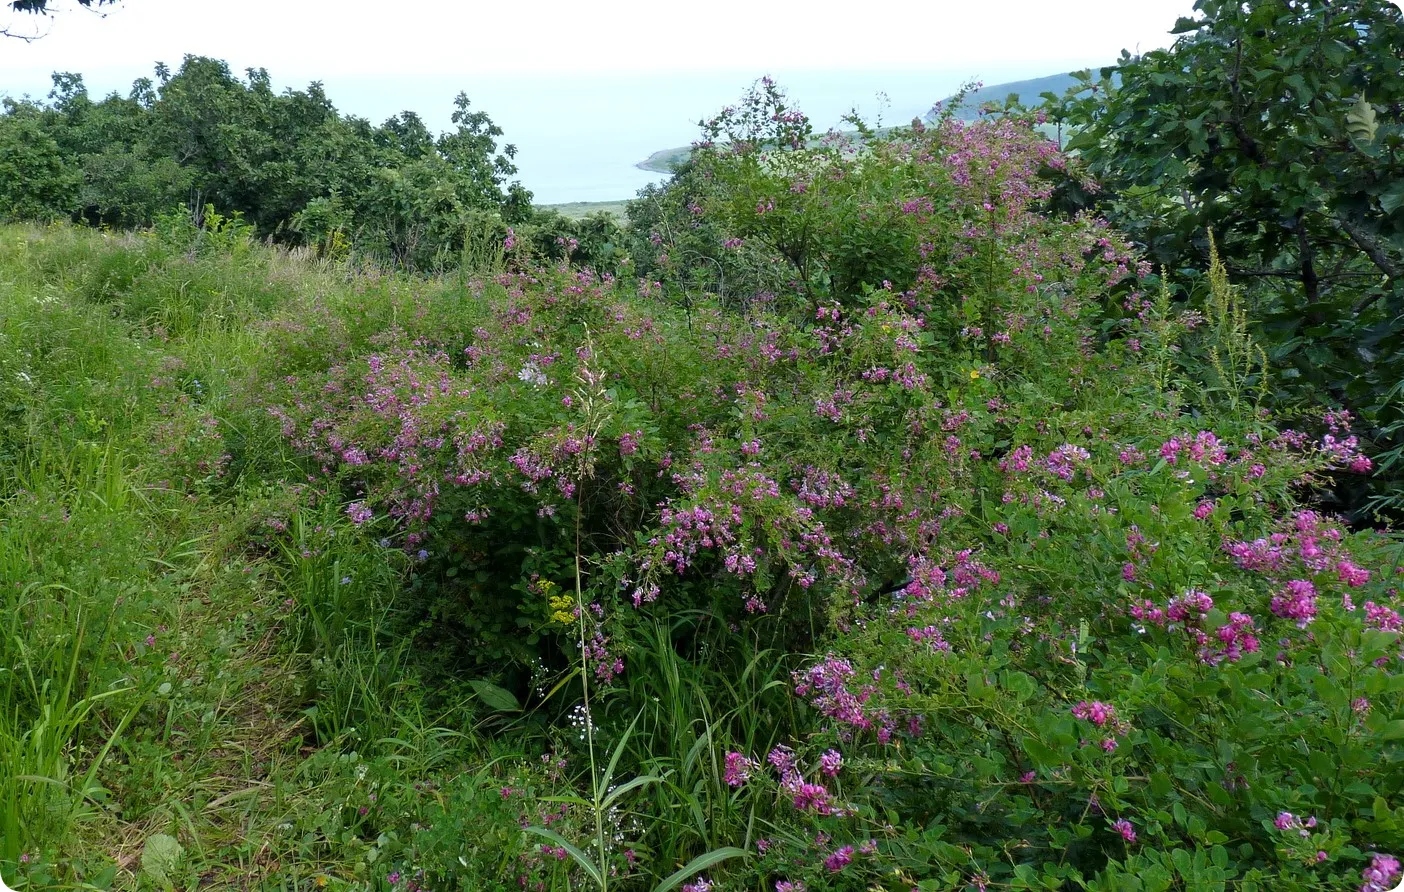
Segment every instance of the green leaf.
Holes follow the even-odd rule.
[[[1064,150],[1069,151],[1076,151],[1086,149],[1097,145],[1098,141],[1095,134],[1090,131],[1085,129],[1079,131],[1066,142],[1064,146]]]
[[[1373,142],[1377,131],[1377,122],[1375,109],[1366,99],[1362,92],[1346,116],[1346,128],[1351,138],[1361,142]]]
[[[738,857],[744,858],[748,856],[744,850],[733,847],[722,847],[698,856],[655,886],[651,892],[668,892],[692,876],[714,865],[726,860]]]
[[[160,833],[152,835],[146,842],[141,853],[141,873],[161,884],[171,883],[178,879],[175,875],[184,857],[184,849],[174,837]]]
[[[525,828],[526,832],[541,836],[555,843],[566,851],[598,885],[602,884],[602,876],[597,866],[587,858],[585,854],[554,831],[542,827],[530,826]]]
[[[661,782],[662,778],[652,775],[644,775],[636,777],[614,789],[602,802],[602,806],[607,809],[622,796],[635,789],[649,784]]]
[[[1170,33],[1173,34],[1180,34],[1187,33],[1198,30],[1203,27],[1205,23],[1186,17],[1178,17]]]
[[[1023,747],[1025,751],[1036,764],[1046,767],[1056,767],[1062,764],[1063,760],[1059,754],[1040,740],[1033,737],[1026,737],[1023,741]]]
[[[1404,179],[1401,179],[1380,195],[1378,199],[1382,209],[1388,214],[1392,214],[1404,205]]]
[[[1378,734],[1378,738],[1383,741],[1389,741],[1393,740],[1404,739],[1404,720],[1393,720],[1382,727]]]
[[[603,792],[610,786],[615,770],[639,718],[637,715],[619,739],[606,769],[599,781],[599,785],[596,789],[595,799],[600,802],[603,798]]]
[[[1030,699],[1037,693],[1037,687],[1033,678],[1026,673],[1006,670],[1002,675],[1002,686],[1013,695],[1016,700],[1022,702]]]
[[[1170,852],[1171,860],[1181,877],[1189,878],[1192,867],[1190,853],[1183,849],[1175,849]]]
[[[469,684],[482,702],[489,707],[495,710],[505,712],[521,711],[521,706],[515,695],[505,689],[484,680],[476,679],[470,680]]]

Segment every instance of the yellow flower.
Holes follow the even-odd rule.
[[[575,612],[576,604],[573,597],[551,595],[548,600],[552,621],[565,625],[572,624],[576,620]]]
[[[969,374],[971,380],[976,380],[981,377],[979,371],[976,369],[972,369]]]

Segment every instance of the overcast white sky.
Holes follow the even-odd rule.
[[[127,91],[135,78],[149,76],[157,60],[177,68],[186,53],[221,58],[239,75],[248,67],[266,67],[278,89],[322,81],[339,110],[378,122],[403,109],[415,109],[434,130],[448,128],[453,94],[465,89],[518,147],[522,180],[544,201],[616,199],[656,177],[631,166],[656,149],[685,144],[697,136],[696,122],[734,100],[760,74],[773,73],[820,128],[836,125],[842,112],[859,105],[871,121],[877,91],[888,96],[887,122],[910,120],[969,79],[991,84],[1108,64],[1124,49],[1142,52],[1169,45],[1175,19],[1191,14],[1194,0],[675,0],[124,0],[97,13],[79,8],[75,0],[51,0],[57,11],[42,39],[29,43],[0,37],[0,95],[44,97],[53,71],[81,72],[94,96]],[[0,27],[35,22],[0,11]]]
[[[250,66],[266,67],[281,82],[358,74],[457,75],[481,72],[694,71],[978,69],[1020,63],[1047,72],[1111,60],[1123,47],[1144,50],[1166,45],[1176,16],[1189,14],[1193,0],[865,0],[840,3],[781,0],[707,0],[701,3],[670,3],[665,0],[420,0],[414,3],[355,0],[127,0],[99,15],[81,9],[71,0],[53,0],[59,11],[43,39],[33,43],[0,40],[0,89],[60,70],[78,70],[102,80],[147,74],[156,59],[176,65],[186,52],[224,58],[237,71]]]

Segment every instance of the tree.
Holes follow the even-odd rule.
[[[54,3],[50,0],[5,0],[3,5],[14,12],[40,16],[52,14]],[[22,31],[10,25],[0,26],[0,37],[9,37],[27,41],[34,40],[42,36],[41,32]],[[112,5],[120,0],[76,0],[79,6],[88,9]]]
[[[66,166],[58,144],[44,131],[37,117],[31,114],[8,114],[0,118],[0,220],[50,220],[67,216],[78,185],[78,176]]]
[[[8,101],[0,117],[6,162],[15,174],[2,188],[0,214],[20,218],[70,217],[95,224],[144,227],[175,206],[212,204],[222,213],[238,212],[261,236],[288,242],[330,243],[384,262],[421,269],[449,265],[461,256],[470,228],[484,233],[501,224],[516,224],[532,219],[531,193],[515,181],[514,146],[497,147],[503,131],[459,94],[452,119],[456,129],[436,136],[416,113],[405,111],[377,127],[362,119],[339,115],[320,83],[276,93],[267,70],[252,67],[238,77],[222,60],[188,55],[176,70],[158,64],[154,79],[138,79],[126,97],[115,93],[95,102],[79,73],[56,73],[46,102]]]
[[[1317,400],[1323,392],[1361,412],[1373,426],[1372,432],[1404,470],[1404,394],[1397,385],[1404,376],[1404,14],[1384,0],[1197,0],[1194,18],[1183,18],[1174,26],[1179,38],[1171,48],[1131,57],[1101,71],[1099,81],[1084,72],[1083,85],[1061,110],[1081,132],[1070,143],[1105,189],[1093,203],[1166,267],[1206,268],[1211,231],[1236,281],[1247,288],[1271,338],[1287,396],[1302,382],[1310,388],[1294,394]]]
[[[13,11],[37,14],[46,14],[50,12],[51,0],[12,0],[9,4]],[[85,8],[98,7],[115,4],[119,0],[74,0],[81,6]]]

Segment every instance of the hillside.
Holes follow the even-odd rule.
[[[977,117],[979,108],[987,102],[1002,102],[1012,93],[1020,96],[1020,101],[1026,104],[1038,104],[1040,93],[1051,92],[1060,95],[1077,82],[1071,75],[1064,73],[1032,79],[997,84],[970,91],[956,116],[963,120],[971,120]],[[657,150],[636,164],[636,168],[659,173],[670,173],[689,156],[691,149],[688,145]],[[935,105],[924,117],[929,121],[935,119],[937,113]],[[949,95],[938,104],[943,107],[951,102],[955,97]]]
[[[975,119],[982,105],[990,102],[1003,103],[1009,95],[1016,94],[1023,105],[1036,105],[1041,102],[1040,95],[1048,91],[1060,96],[1078,82],[1071,74],[1063,73],[1032,79],[996,84],[969,91],[957,111],[957,117],[963,120]],[[937,109],[947,107],[955,100],[956,96],[948,96],[926,114],[926,121],[935,120],[939,113]]]

